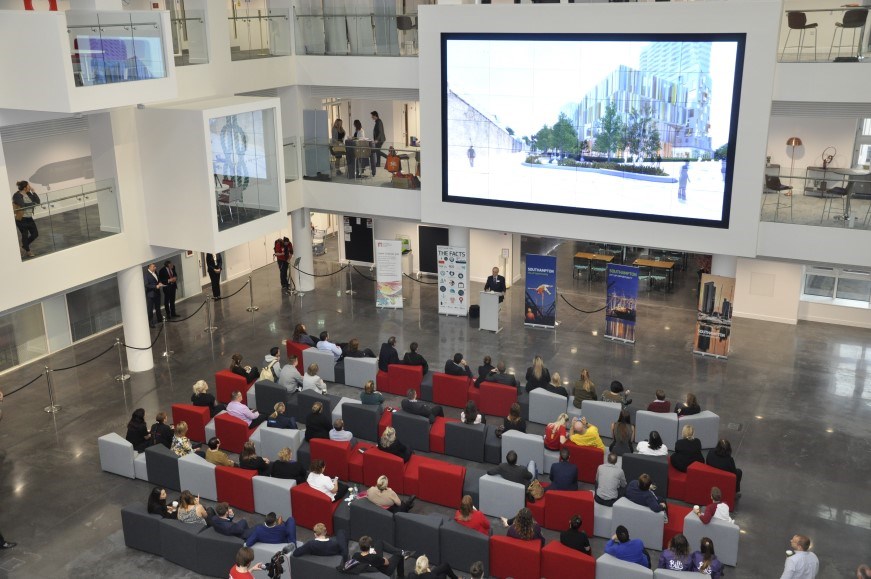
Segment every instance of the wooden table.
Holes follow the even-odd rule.
[[[633,264],[633,265],[641,267],[648,267],[654,269],[661,269],[666,271],[666,278],[668,282],[668,290],[671,291],[674,286],[674,270],[675,262],[669,261],[662,261],[646,259],[636,259]]]
[[[574,255],[575,261],[585,258],[588,262],[588,281],[592,279],[592,263],[595,261],[600,261],[605,263],[609,263],[613,260],[615,256],[611,254],[602,254],[583,252],[578,252]],[[573,278],[576,270],[573,266]]]

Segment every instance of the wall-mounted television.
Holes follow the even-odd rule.
[[[721,228],[728,228],[746,35],[742,33],[572,34],[476,33],[441,33],[442,163],[442,201]]]

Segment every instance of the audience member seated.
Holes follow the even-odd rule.
[[[729,505],[722,502],[722,491],[717,487],[711,487],[711,504],[707,505],[703,512],[699,505],[693,506],[693,511],[700,519],[705,524],[709,524],[711,520],[715,518],[730,523],[734,522],[729,513]]]
[[[621,382],[615,380],[611,382],[609,390],[602,394],[602,401],[615,403],[619,403],[624,407],[631,404],[632,400],[629,397],[630,391],[624,388]]]
[[[468,400],[466,404],[465,409],[461,411],[460,418],[461,422],[467,424],[481,424],[482,420],[482,416],[478,411],[476,403],[472,400]]]
[[[353,573],[358,574],[377,571],[392,577],[395,571],[397,578],[405,578],[404,567],[405,560],[416,555],[416,553],[399,549],[385,541],[380,541],[380,553],[375,547],[375,542],[372,537],[365,535],[358,540],[360,551],[354,554],[352,559],[360,563],[353,568]]]
[[[396,348],[395,349],[396,340],[396,336],[390,336],[386,342],[382,343],[378,358],[378,369],[386,373],[390,364],[399,364],[400,362]]]
[[[424,375],[428,374],[428,363],[424,357],[417,352],[419,346],[417,342],[412,342],[409,346],[410,351],[405,353],[403,358],[400,364],[414,366],[420,366]],[[380,368],[380,361],[379,366]]]
[[[704,462],[704,457],[702,453],[702,448],[700,440],[694,437],[694,429],[692,425],[686,424],[682,430],[682,438],[676,442],[674,452],[671,456],[671,465],[679,471],[686,472],[688,467],[695,462]]]
[[[342,358],[348,357],[353,358],[375,358],[375,354],[371,349],[367,348],[361,350],[359,339],[353,337],[349,342],[347,347],[343,352]]]
[[[269,469],[270,460],[257,456],[255,445],[253,441],[249,440],[244,443],[242,451],[240,454],[239,465],[242,468],[248,470],[256,470],[260,476],[264,476],[268,475],[270,468]]]
[[[579,380],[576,381],[573,388],[573,404],[576,408],[581,409],[583,400],[590,400],[594,401],[598,400],[595,385],[591,379],[588,371],[585,367],[581,371]]]
[[[699,414],[701,410],[696,397],[694,393],[687,393],[685,403],[676,404],[675,411],[679,417]]]
[[[326,331],[322,331],[319,336],[319,340],[316,345],[317,350],[330,351],[334,357],[334,361],[337,362],[341,357],[343,353],[342,345],[334,343],[329,340],[329,333]]]
[[[562,412],[555,421],[546,425],[543,437],[545,450],[559,451],[567,439],[566,428],[566,423],[568,420],[568,414]]]
[[[329,433],[329,439],[334,441],[345,442],[345,441],[352,442],[352,446],[354,446],[353,442],[353,432],[344,429],[344,423],[343,419],[339,418],[334,421],[333,426]]]
[[[579,446],[592,446],[604,450],[605,447],[600,437],[598,430],[596,426],[588,423],[584,416],[579,419],[574,419],[572,423],[570,439],[573,443]]]
[[[397,440],[395,429],[389,425],[383,432],[379,440],[378,447],[381,450],[388,453],[393,454],[403,459],[404,462],[408,462],[410,459],[413,453],[412,449],[408,448],[404,444]]]
[[[130,420],[127,425],[126,440],[132,444],[135,452],[143,452],[149,446],[153,444],[152,436],[149,432],[145,419],[145,409],[139,408],[133,412]]]
[[[664,499],[659,499],[654,492],[655,486],[649,475],[645,473],[640,475],[638,479],[629,482],[625,491],[625,498],[636,504],[647,507],[654,512],[663,512],[667,523],[667,516],[666,503]]]
[[[651,412],[664,413],[669,413],[671,410],[671,403],[666,400],[666,395],[664,389],[657,389],[655,393],[656,399],[649,404],[646,410]]]
[[[525,420],[521,417],[521,408],[518,402],[514,402],[510,407],[508,416],[503,419],[503,432],[511,430],[514,430],[525,433],[527,428]]]
[[[272,380],[277,382],[282,367],[280,364],[280,348],[276,346],[270,348],[269,353],[265,355],[263,367],[271,369],[272,373]]]
[[[206,526],[207,522],[208,514],[205,508],[200,504],[199,497],[195,497],[187,490],[183,490],[180,495],[177,513],[177,519],[182,522],[197,525]]]
[[[318,401],[312,404],[311,410],[307,416],[305,421],[306,427],[304,434],[305,442],[315,438],[329,439],[329,432],[332,426],[330,414],[324,411],[323,404]]]
[[[621,457],[625,454],[632,453],[635,430],[634,426],[630,422],[631,418],[627,409],[622,409],[617,422],[611,424],[612,439],[613,439],[608,449]]]
[[[705,537],[700,540],[700,549],[692,554],[692,569],[700,573],[710,575],[712,579],[721,579],[723,575],[723,564],[716,558],[713,541],[709,538]]]
[[[283,544],[288,543],[296,546],[297,537],[296,532],[296,527],[294,519],[290,516],[285,522],[281,516],[273,512],[267,514],[263,523],[254,527],[247,539],[245,545],[250,547],[257,543],[272,544]]]
[[[549,392],[563,396],[568,398],[568,393],[566,389],[561,382],[561,377],[558,372],[554,372],[551,376],[550,382],[542,387]]]
[[[537,388],[547,386],[550,382],[551,379],[549,370],[544,366],[543,359],[538,355],[534,355],[533,364],[526,370],[526,392],[528,393]]]
[[[452,359],[447,360],[445,364],[444,373],[451,375],[472,377],[472,372],[461,353],[455,353]]]
[[[512,450],[507,453],[505,462],[492,469],[488,470],[487,474],[493,476],[500,476],[506,480],[523,485],[525,489],[534,476],[525,466],[516,465],[518,457],[516,451]]]
[[[249,429],[255,429],[269,418],[265,415],[260,415],[258,411],[253,411],[246,406],[242,401],[243,397],[242,392],[237,390],[231,393],[231,400],[227,407],[227,414],[244,421],[248,424]]]
[[[278,383],[286,389],[289,394],[293,394],[303,387],[303,377],[297,368],[298,360],[298,356],[291,355],[287,363],[282,368],[278,377]]]
[[[592,555],[591,548],[588,537],[581,527],[582,525],[582,520],[581,516],[576,514],[571,518],[568,530],[560,532],[560,543],[567,547],[574,549],[588,555]]]
[[[401,406],[402,410],[410,414],[426,417],[431,424],[435,422],[436,418],[444,416],[444,411],[441,405],[436,405],[423,401],[418,400],[416,390],[412,388],[407,391],[407,398],[401,402]]]
[[[367,405],[379,405],[383,403],[384,399],[383,395],[376,390],[376,386],[374,380],[368,380],[364,385],[363,391],[360,394],[361,403]]]
[[[187,455],[193,452],[191,441],[187,438],[188,426],[185,421],[180,421],[175,426],[174,435],[172,439],[171,449],[177,456],[182,457]]]
[[[245,378],[247,383],[250,384],[254,382],[259,376],[259,371],[257,367],[247,365],[243,366],[242,363],[243,357],[238,353],[232,355],[229,370],[234,373]]]
[[[272,414],[270,414],[267,420],[267,427],[285,429],[297,429],[298,427],[295,417],[286,415],[286,406],[284,402],[279,402],[274,405],[274,410]]]
[[[327,495],[333,502],[337,502],[341,500],[347,495],[349,488],[345,483],[339,481],[338,477],[331,478],[324,474],[325,466],[325,462],[321,459],[312,459],[310,466],[310,471],[307,478],[307,483],[313,488]]]
[[[218,466],[234,467],[235,463],[231,460],[225,452],[220,450],[220,441],[216,436],[209,439],[205,453],[205,458],[208,462]]]
[[[389,487],[389,481],[387,477],[383,475],[377,479],[375,486],[370,487],[367,491],[367,499],[378,506],[386,509],[393,513],[410,511],[417,497],[413,495],[406,501],[401,500],[395,491]]]
[[[496,366],[496,372],[491,373],[486,379],[485,381],[492,382],[509,386],[517,387],[518,385],[515,375],[513,374],[506,373],[506,365],[504,361],[499,361]]]
[[[665,456],[669,453],[667,447],[663,442],[659,433],[655,430],[650,432],[647,440],[639,442],[636,447],[635,452],[642,455],[661,456]]]
[[[222,411],[226,410],[226,405],[217,403],[214,395],[208,393],[208,385],[206,381],[202,380],[198,380],[193,386],[193,393],[191,397],[191,403],[195,406],[209,408],[211,417],[215,416]]]
[[[732,456],[732,450],[730,442],[726,439],[720,439],[714,449],[708,452],[706,459],[706,465],[735,474],[736,478],[736,496],[740,496],[741,493],[740,488],[743,471],[737,468],[734,460]]]
[[[596,474],[594,500],[598,503],[604,506],[611,507],[621,497],[621,492],[627,485],[625,474],[621,467],[617,465],[618,457],[613,452],[608,454],[606,461],[601,465],[598,466]]]
[[[322,523],[318,523],[313,526],[314,538],[295,549],[292,553],[292,557],[300,557],[308,555],[323,556],[328,556],[343,555],[343,561],[347,559],[347,547],[348,543],[343,531],[339,530],[336,536],[331,538],[327,536],[327,527]]]
[[[570,454],[568,448],[561,448],[558,462],[551,465],[549,476],[551,485],[545,489],[550,492],[554,490],[563,491],[574,491],[578,490],[578,467],[569,461]]]
[[[291,460],[292,456],[291,448],[285,447],[278,452],[277,459],[273,461],[270,467],[270,477],[288,480],[295,480],[298,486],[305,482],[308,474],[305,467],[301,463]]]
[[[319,366],[316,362],[309,365],[303,378],[303,390],[313,390],[321,394],[326,395],[327,391],[327,386],[324,380],[318,375]]]
[[[166,424],[165,424],[167,417],[166,412],[159,412],[156,416],[156,422],[152,425],[150,434],[154,445],[161,444],[170,449],[174,434],[173,428]]]
[[[605,549],[606,553],[616,558],[631,563],[635,563],[650,569],[650,558],[645,549],[641,539],[630,539],[628,531],[624,525],[619,525],[616,529],[615,533],[607,543]]]
[[[304,324],[298,323],[295,327],[292,336],[292,342],[314,347],[316,346],[316,342],[307,332],[306,328]]]
[[[240,517],[239,520],[235,520],[235,514],[227,502],[218,502],[215,507],[215,515],[210,518],[211,525],[217,533],[228,536],[233,536],[245,539],[249,537],[252,531],[248,523],[244,518]]]
[[[515,517],[511,519],[501,518],[502,522],[508,529],[506,534],[510,537],[526,541],[539,540],[544,547],[545,539],[542,534],[540,525],[534,519],[530,510],[524,507],[519,510]]]
[[[177,508],[178,502],[174,502],[175,506],[171,505],[167,505],[167,494],[165,489],[158,487],[154,487],[151,492],[148,499],[147,508],[148,513],[161,515],[164,518],[177,518]]]
[[[243,546],[238,551],[235,558],[235,563],[231,568],[229,572],[229,579],[254,579],[253,571],[261,571],[265,570],[265,565],[262,561],[252,565],[255,553],[250,548]]]
[[[478,376],[475,381],[475,387],[480,387],[481,382],[488,380],[491,374],[495,373],[496,369],[491,362],[491,357],[488,355],[484,357],[482,365],[478,367]]]
[[[482,561],[475,561],[470,567],[470,579],[483,579],[484,575],[484,567]]]
[[[429,558],[425,555],[420,555],[415,562],[415,570],[408,576],[412,579],[458,579],[448,563],[443,563],[434,567],[430,567]]]
[[[460,508],[455,512],[454,519],[457,523],[463,526],[488,536],[491,531],[491,526],[487,517],[474,506],[472,497],[469,495],[464,495],[461,502]]]
[[[658,568],[676,571],[692,571],[692,560],[687,539],[683,534],[678,533],[670,540],[668,548],[661,553],[659,560]]]

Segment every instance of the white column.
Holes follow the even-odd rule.
[[[714,254],[712,257],[712,261],[711,274],[716,275],[735,278],[737,269],[737,257],[733,256]]]
[[[125,270],[120,271],[117,275],[125,343],[140,348],[146,347],[153,342],[149,328],[142,267],[136,266]],[[140,372],[152,369],[154,365],[152,350],[134,350],[127,347],[126,352],[129,370],[133,372]]]
[[[119,194],[116,175],[116,162],[112,124],[111,113],[88,114],[88,125],[91,148],[93,173],[96,183],[94,188],[99,189],[110,185],[113,190],[97,193],[101,231],[119,233],[121,229],[118,201]]]
[[[311,223],[310,211],[306,207],[291,212],[292,241],[294,246],[294,259],[300,258],[299,269],[303,272],[314,273],[312,246]],[[294,277],[298,291],[304,292],[313,291],[315,288],[314,277],[302,274],[291,268],[291,273]]]

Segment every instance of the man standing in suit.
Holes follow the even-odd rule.
[[[493,267],[492,271],[492,275],[488,277],[485,283],[484,291],[490,291],[498,293],[504,293],[506,290],[506,284],[504,276],[499,275],[499,267]],[[503,299],[500,295],[500,303]]]
[[[417,399],[417,391],[412,388],[407,391],[407,398],[401,402],[401,407],[404,412],[424,417],[428,419],[432,425],[438,416],[444,416],[444,411],[441,405],[434,405]]]
[[[208,253],[206,257],[207,270],[211,284],[212,296],[215,298],[219,298],[221,294],[220,286],[220,282],[222,267],[222,257],[221,253],[215,254]]]
[[[444,372],[449,375],[473,377],[472,372],[467,363],[464,359],[462,353],[456,353],[453,358],[446,361]]]
[[[155,328],[155,322],[160,322],[162,319],[160,313],[161,303],[160,290],[164,286],[160,282],[156,272],[158,267],[152,262],[144,273],[144,282],[149,323],[150,328]]]
[[[396,340],[396,336],[390,336],[386,342],[382,344],[380,350],[378,358],[378,366],[380,371],[387,372],[389,364],[399,364],[400,362],[396,348],[395,349]]]
[[[373,177],[375,174],[375,167],[380,167],[381,157],[384,156],[381,152],[381,148],[386,139],[383,123],[377,111],[371,111],[371,117],[374,122],[373,134],[372,135],[374,147],[373,148],[373,158],[374,164],[371,168]]]
[[[176,312],[175,302],[177,287],[177,275],[174,268],[174,264],[168,260],[164,262],[164,266],[159,272],[158,278],[163,287],[164,307],[167,318],[175,318],[180,317]]]

